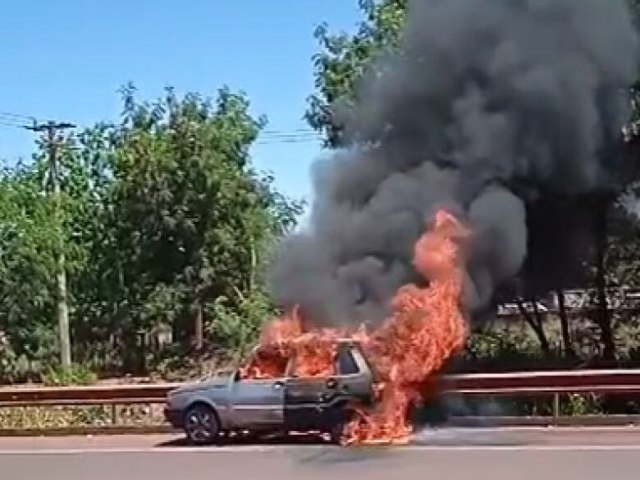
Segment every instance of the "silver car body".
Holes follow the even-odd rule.
[[[184,414],[192,405],[199,403],[208,405],[216,414],[220,429],[224,431],[237,430],[284,430],[304,427],[312,415],[321,415],[338,402],[355,396],[368,397],[372,390],[373,375],[369,366],[361,352],[353,342],[345,341],[338,344],[348,348],[352,364],[352,371],[345,372],[341,365],[336,365],[338,374],[330,378],[298,378],[289,376],[295,359],[290,357],[283,378],[257,379],[241,379],[238,371],[231,375],[218,375],[206,380],[184,386],[172,391],[168,394],[165,415],[168,421],[176,428],[183,428]]]

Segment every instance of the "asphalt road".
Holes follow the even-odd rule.
[[[16,439],[0,439],[0,479],[5,480],[125,480],[129,479],[184,480],[223,478],[232,480],[257,479],[301,480],[314,479],[349,480],[452,479],[489,478],[493,480],[572,480],[633,480],[640,475],[640,431],[633,429],[592,429],[582,430],[451,430],[422,434],[413,445],[401,447],[368,447],[344,448],[321,445],[234,445],[199,449],[182,446],[169,437],[22,438]]]

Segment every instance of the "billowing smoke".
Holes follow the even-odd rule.
[[[335,106],[336,121],[343,125],[347,148],[314,166],[315,197],[309,229],[285,240],[272,270],[272,291],[282,306],[300,305],[307,317],[320,324],[375,322],[384,317],[389,299],[400,285],[416,279],[411,263],[412,247],[436,208],[445,207],[470,222],[474,231],[473,248],[469,254],[465,304],[471,311],[487,305],[498,285],[519,273],[527,253],[527,203],[546,195],[576,195],[595,191],[609,184],[615,161],[610,149],[618,140],[621,126],[627,117],[627,88],[635,78],[638,42],[625,0],[411,0],[399,51],[386,53],[359,85],[357,106],[349,109]]]

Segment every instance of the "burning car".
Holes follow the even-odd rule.
[[[304,351],[295,349],[288,351],[270,346],[259,346],[254,349],[247,364],[230,375],[218,375],[210,379],[181,387],[168,393],[164,416],[176,428],[182,429],[191,443],[199,445],[215,443],[223,434],[242,431],[256,433],[284,433],[295,431],[314,431],[329,434],[333,442],[339,441],[345,425],[349,420],[353,411],[349,405],[371,405],[374,397],[374,374],[358,342],[348,339],[338,339],[335,343],[330,364],[325,364],[320,372],[310,373],[301,368]]]
[[[436,377],[448,360],[463,348],[467,333],[465,318],[460,306],[464,273],[457,243],[468,236],[468,231],[455,216],[443,210],[436,213],[433,222],[415,245],[414,266],[429,281],[426,287],[408,283],[397,291],[391,303],[389,316],[372,330],[365,324],[356,329],[330,327],[310,328],[304,313],[294,307],[265,325],[256,348],[247,364],[229,376],[218,376],[210,380],[181,388],[170,393],[167,400],[166,417],[175,427],[182,428],[192,442],[198,444],[214,442],[221,434],[237,431],[267,432],[320,431],[343,443],[407,443],[414,429],[409,419],[411,410],[433,386]]]

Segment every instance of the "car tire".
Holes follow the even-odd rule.
[[[341,445],[342,443],[343,436],[345,425],[343,422],[338,422],[332,426],[328,433],[329,435],[329,440],[331,444],[337,445]]]
[[[202,403],[197,403],[188,408],[185,414],[184,423],[184,430],[189,442],[194,445],[210,445],[219,442],[220,426],[214,409],[207,405]]]

